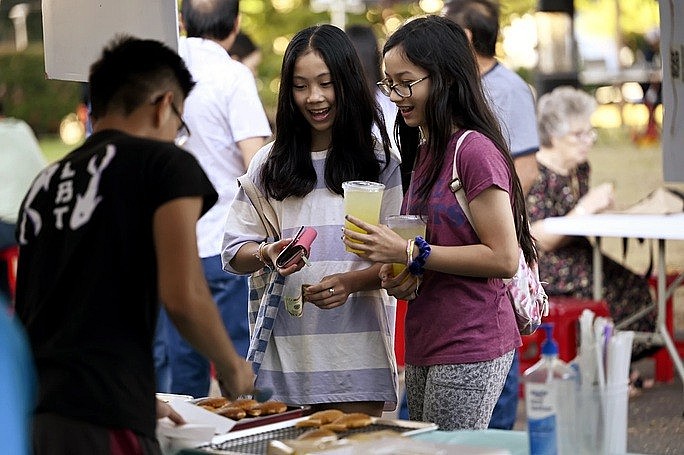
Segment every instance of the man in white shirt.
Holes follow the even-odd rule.
[[[192,134],[183,147],[195,156],[219,194],[219,199],[212,209],[201,218],[197,225],[198,248],[207,280],[237,352],[246,357],[249,340],[247,311],[248,293],[247,277],[225,273],[222,269],[220,254],[227,210],[238,188],[236,178],[244,174],[253,156],[271,135],[269,123],[259,98],[253,74],[246,66],[233,60],[228,53],[239,31],[239,0],[184,0],[181,6],[182,21],[188,37],[180,40],[179,51],[197,84],[186,101],[184,117]],[[166,353],[168,357],[169,376],[164,378],[158,367],[159,380],[166,382],[159,387],[175,393],[206,397],[209,390],[209,365],[207,360],[185,343],[170,324],[165,324],[164,331],[160,336],[166,338]]]

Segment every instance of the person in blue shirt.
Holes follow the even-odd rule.
[[[2,441],[2,453],[6,455],[25,455],[29,453],[29,444],[30,424],[36,392],[36,382],[35,369],[28,342],[22,326],[5,309],[9,302],[3,302],[4,298],[0,293],[0,421],[0,441]]]

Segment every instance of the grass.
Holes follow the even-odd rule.
[[[39,144],[45,157],[49,162],[53,162],[59,160],[72,150],[76,148],[81,143],[74,145],[68,145],[63,143],[59,136],[55,135],[56,136],[44,136],[39,140]]]

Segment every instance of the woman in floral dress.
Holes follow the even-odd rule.
[[[590,117],[596,107],[596,103],[592,97],[583,91],[569,87],[560,87],[538,99],[537,118],[541,147],[536,157],[541,175],[528,193],[527,202],[533,235],[536,239],[539,252],[539,269],[542,279],[548,283],[544,286],[548,295],[566,295],[578,298],[591,299],[593,287],[592,262],[592,246],[586,237],[551,234],[544,230],[542,220],[549,217],[573,216],[597,213],[613,207],[613,186],[608,182],[589,189],[590,166],[587,160],[588,153],[596,140],[596,132],[591,128]],[[603,256],[603,295],[609,307],[613,320],[617,323],[653,302],[646,279],[634,273],[608,257]],[[652,312],[646,316],[630,324],[626,329],[640,331],[654,331],[656,312]],[[635,343],[631,359],[635,360],[651,352],[649,346]]]

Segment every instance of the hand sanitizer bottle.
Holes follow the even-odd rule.
[[[542,344],[542,355],[539,361],[523,373],[530,451],[530,455],[540,455],[571,454],[575,445],[575,395],[577,386],[575,371],[564,362],[558,358],[558,345],[552,338],[553,324],[542,324],[542,328],[546,331],[546,339]]]

